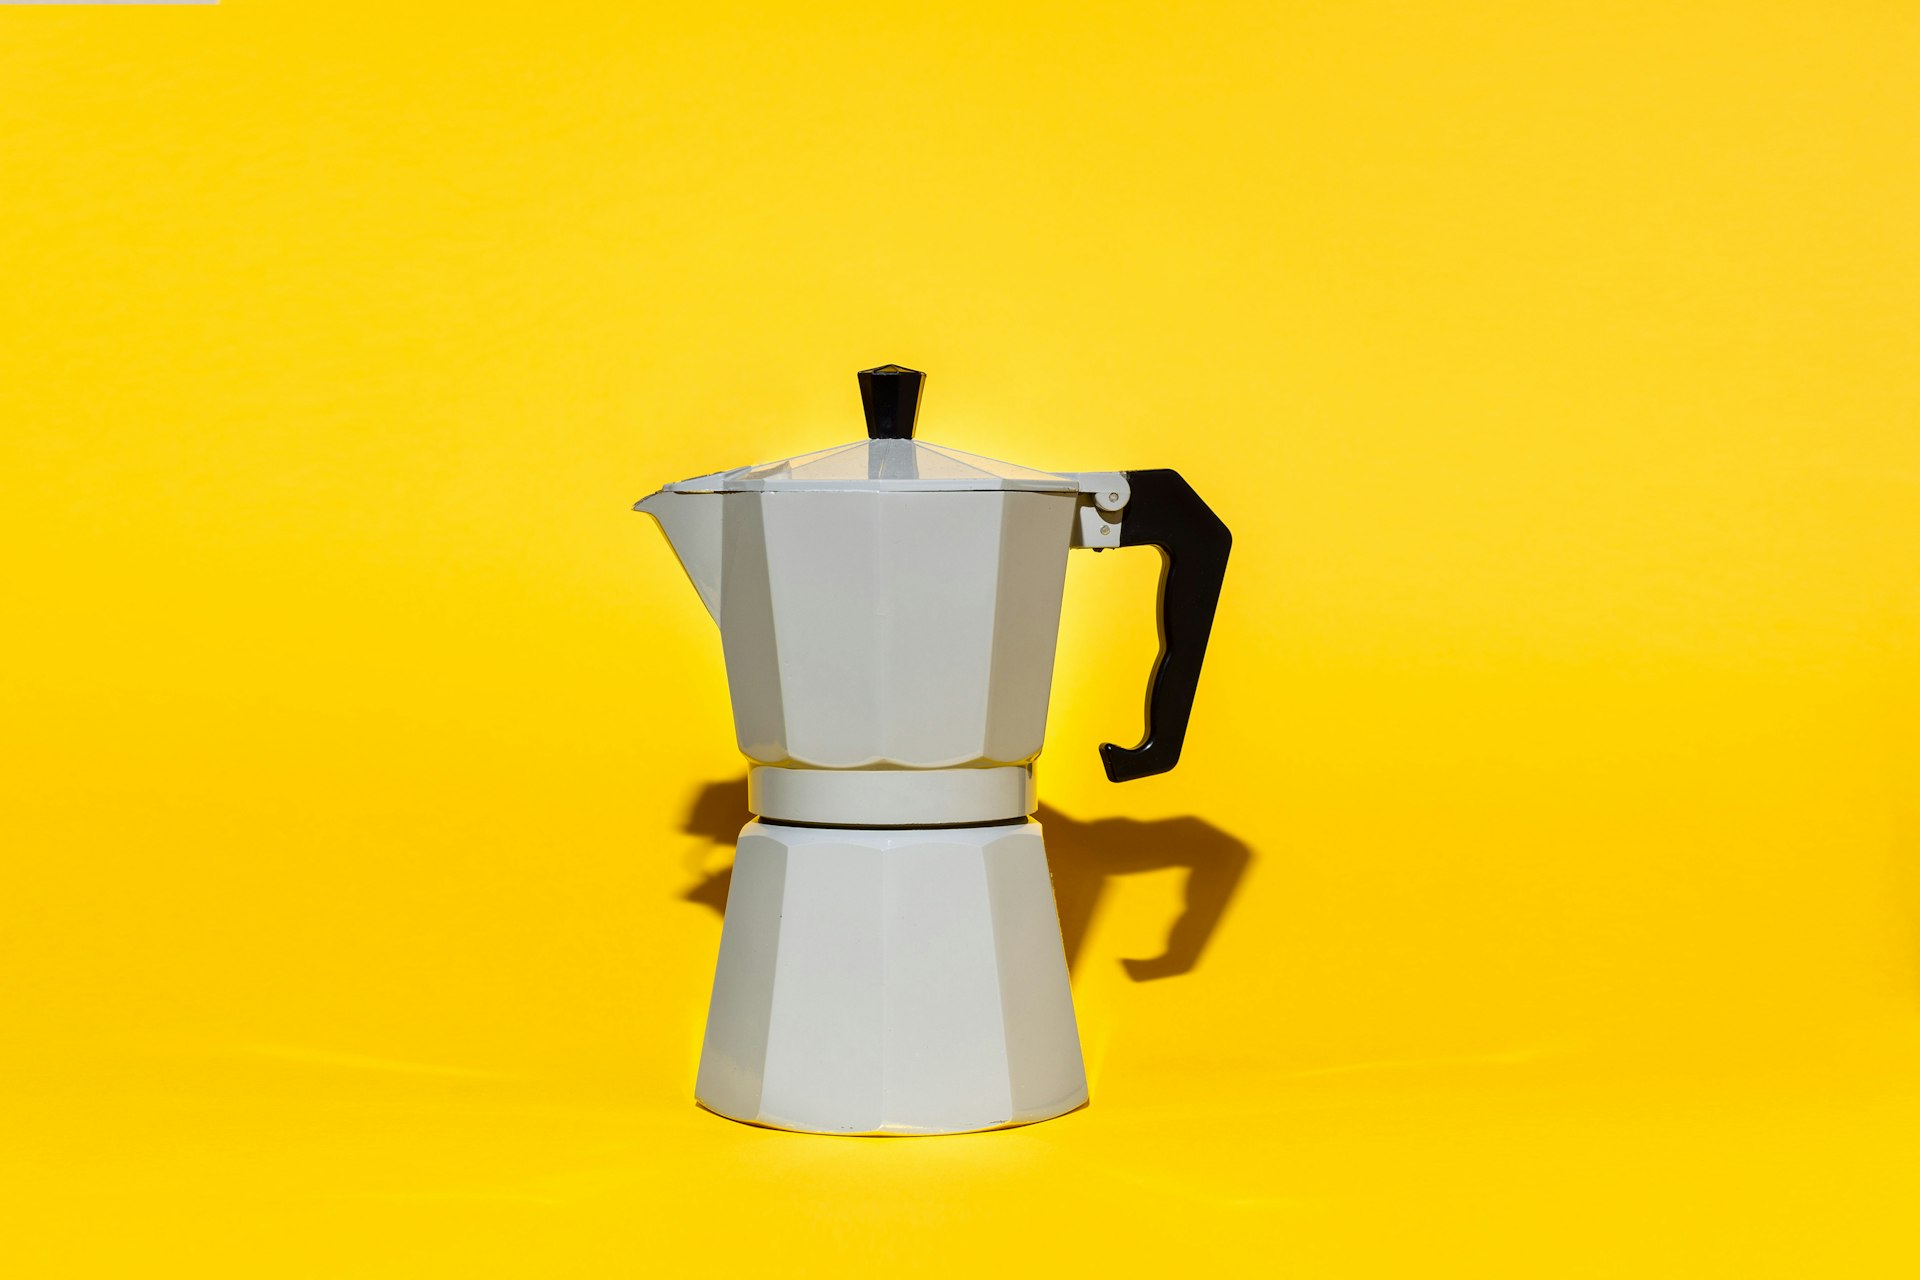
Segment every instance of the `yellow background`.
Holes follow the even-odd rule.
[[[1920,1265],[1920,813],[1920,424],[1915,420],[1920,16],[1907,4],[398,4],[236,2],[217,8],[0,11],[0,532],[5,544],[0,1250],[14,1275],[478,1276],[866,1273],[1387,1276],[1911,1276]],[[1093,748],[1138,733],[1156,565],[1146,552],[1074,557],[1041,790],[1078,919],[1075,976],[1095,1103],[1053,1124],[953,1140],[829,1140],[753,1130],[697,1112],[690,1099],[730,829],[743,819],[717,636],[651,523],[625,507],[664,481],[857,437],[855,369],[891,360],[930,370],[923,437],[1045,469],[1177,467],[1234,528],[1237,546],[1185,760],[1170,776],[1112,787]],[[1211,932],[1191,972],[1153,974],[1189,893],[1182,947]]]

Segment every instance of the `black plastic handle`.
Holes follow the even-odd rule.
[[[1120,526],[1120,546],[1152,545],[1163,551],[1164,561],[1157,606],[1162,647],[1148,687],[1145,739],[1131,750],[1108,742],[1099,751],[1109,780],[1123,782],[1166,772],[1178,764],[1231,548],[1231,532],[1178,473],[1171,470],[1126,471],[1131,493]]]

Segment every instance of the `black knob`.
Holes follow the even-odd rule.
[[[893,364],[858,372],[858,377],[869,439],[912,439],[918,402],[925,374]]]

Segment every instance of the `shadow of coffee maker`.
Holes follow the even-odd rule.
[[[1084,945],[1109,885],[1115,877],[1171,869],[1185,869],[1184,903],[1158,956],[1119,959],[1132,981],[1143,982],[1184,975],[1195,968],[1218,930],[1252,860],[1252,851],[1245,843],[1200,818],[1192,816],[1145,821],[1114,817],[1085,823],[1045,804],[1034,815],[1043,825],[1066,958],[1071,971],[1079,971]],[[748,816],[746,780],[706,783],[690,807],[682,830],[731,848]],[[731,866],[706,873],[679,896],[724,916],[731,877]]]
[[[1218,930],[1253,858],[1248,845],[1202,819],[1192,816],[1145,821],[1114,817],[1085,823],[1044,804],[1034,816],[1043,824],[1068,965],[1077,972],[1088,933],[1109,884],[1117,876],[1171,869],[1185,869],[1184,900],[1180,913],[1170,925],[1162,952],[1149,958],[1121,958],[1120,964],[1134,981],[1143,982],[1183,975],[1193,970]]]

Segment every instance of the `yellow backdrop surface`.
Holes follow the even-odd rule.
[[[218,7],[0,10],[0,524],[5,550],[0,729],[0,1249],[9,1275],[500,1276],[873,1273],[1386,1276],[1912,1276],[1920,1265],[1920,748],[1919,16],[1906,4],[357,4],[245,0]],[[1185,760],[1170,776],[1113,787],[1093,748],[1139,732],[1157,564],[1144,551],[1073,558],[1041,785],[1095,1098],[1090,1109],[1028,1129],[946,1140],[832,1140],[749,1129],[697,1111],[690,1096],[733,831],[746,815],[716,634],[652,523],[625,508],[662,482],[858,436],[854,370],[890,360],[929,370],[923,437],[1045,469],[1178,468],[1234,529],[1237,544]]]

